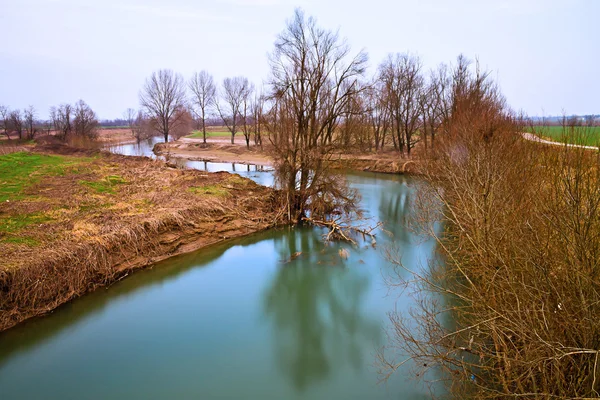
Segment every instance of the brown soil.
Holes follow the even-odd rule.
[[[167,168],[164,163],[142,158],[126,157],[54,145],[34,148],[33,153],[61,155],[66,163],[61,172],[47,175],[24,188],[20,198],[15,201],[0,203],[0,225],[36,216],[25,226],[8,232],[0,230],[0,323],[0,332],[28,318],[48,312],[60,305],[85,293],[120,279],[134,269],[145,267],[165,258],[190,251],[221,241],[266,229],[278,223],[273,191],[241,177],[224,172],[214,173]]]

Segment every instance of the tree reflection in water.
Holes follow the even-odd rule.
[[[404,185],[398,185],[402,190],[391,190],[381,191],[379,195],[379,217],[384,224],[385,229],[392,233],[395,240],[404,243],[410,243],[411,237],[411,233],[407,226],[411,212],[411,198],[412,194],[409,188]]]
[[[359,269],[346,264],[337,254],[339,245],[325,246],[317,229],[296,228],[275,243],[282,260],[289,259],[291,254],[302,252],[299,256],[288,262],[283,262],[266,292],[264,301],[265,315],[272,320],[278,364],[299,391],[306,389],[309,385],[325,379],[337,370],[349,364],[357,371],[364,365],[371,365],[374,360],[363,360],[363,352],[372,353],[381,342],[380,323],[365,315],[362,309],[363,299],[368,289],[369,280]]]

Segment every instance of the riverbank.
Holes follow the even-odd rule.
[[[195,161],[220,162],[272,166],[274,162],[267,143],[262,147],[252,145],[248,149],[242,139],[238,137],[238,143],[231,144],[228,138],[212,137],[207,139],[207,144],[201,139],[186,137],[173,142],[156,144],[154,148],[155,154],[166,157],[170,157]],[[396,151],[386,150],[387,151],[361,153],[355,152],[335,153],[331,158],[332,167],[338,169],[400,174],[405,173],[416,173],[419,165],[414,160],[402,157]]]
[[[108,285],[126,276],[129,272],[175,255],[192,251],[214,243],[266,229],[276,224],[277,217],[273,203],[272,190],[235,175],[168,168],[164,163],[142,158],[127,157],[54,145],[34,147],[30,152],[18,152],[0,156],[0,256],[3,262],[0,268],[0,331],[31,317],[49,312],[60,305],[99,287]]]

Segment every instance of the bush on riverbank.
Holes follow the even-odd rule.
[[[598,152],[575,148],[547,146],[524,141],[518,133],[523,131],[506,110],[499,96],[492,88],[473,87],[467,107],[457,108],[434,152],[424,163],[424,173],[432,185],[423,191],[420,206],[422,222],[431,229],[431,221],[442,219],[447,226],[442,236],[429,229],[438,242],[444,263],[433,262],[416,275],[418,307],[412,310],[411,318],[397,314],[392,317],[394,327],[393,354],[409,354],[421,366],[420,375],[431,369],[437,370],[448,384],[454,397],[491,398],[597,398],[600,392],[600,319],[600,161]],[[381,364],[385,373],[395,370],[400,364],[384,355]]]

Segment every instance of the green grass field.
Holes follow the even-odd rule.
[[[231,133],[227,131],[218,131],[216,132],[207,132],[207,138],[210,137],[230,137]],[[193,131],[194,132],[186,137],[190,138],[203,138],[203,134],[202,131]]]
[[[28,187],[50,176],[61,176],[67,173],[78,172],[80,166],[91,159],[89,158],[77,158],[49,155],[26,153],[21,152],[0,156],[0,202],[11,201],[22,199],[24,190]]]
[[[600,127],[578,127],[574,130],[568,127],[564,130],[562,126],[540,126],[538,127],[534,127],[533,132],[541,136],[557,142],[568,143],[590,146],[596,146],[600,144]],[[531,132],[531,128],[527,130]]]

